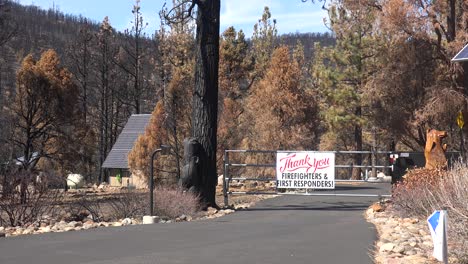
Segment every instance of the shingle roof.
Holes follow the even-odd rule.
[[[128,154],[133,147],[139,135],[143,134],[145,131],[145,129],[148,124],[152,114],[135,114],[130,117],[118,138],[113,147],[106,158],[102,166],[104,168],[115,168],[128,169]]]

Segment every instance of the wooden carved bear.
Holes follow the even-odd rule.
[[[184,164],[182,173],[181,177],[179,181],[179,185],[187,189],[191,192],[197,193],[200,189],[201,181],[201,160],[200,160],[202,148],[201,144],[197,140],[193,138],[188,138],[184,140]]]
[[[430,169],[447,169],[447,160],[445,154],[446,148],[447,150],[447,145],[445,144],[442,145],[442,139],[447,136],[447,131],[440,131],[433,129],[428,129],[426,136],[426,144],[424,153],[426,161],[425,168]]]

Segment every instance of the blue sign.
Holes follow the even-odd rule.
[[[427,220],[430,226],[431,227],[433,232],[436,232],[436,229],[439,223],[440,215],[440,211],[435,211]]]

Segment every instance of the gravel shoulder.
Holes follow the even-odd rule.
[[[377,203],[368,208],[365,214],[367,220],[375,225],[378,233],[378,238],[376,241],[374,254],[376,263],[381,264],[432,264],[441,263],[432,257],[433,244],[431,236],[425,219],[411,218],[402,218],[398,217],[398,213],[392,210],[391,204],[381,204]],[[456,259],[449,259],[449,263],[456,263]]]

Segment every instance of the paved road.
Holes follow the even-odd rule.
[[[132,226],[117,228],[104,228],[77,232],[55,233],[0,239],[0,264],[14,263],[23,264],[31,263],[64,264],[85,263],[91,264],[158,263],[165,264],[188,263],[218,264],[229,263],[243,264],[258,263],[275,264],[273,263],[301,264],[305,263],[332,264],[344,263],[351,264],[359,264],[372,263],[370,256],[376,235],[373,225],[365,222],[363,215],[364,211],[375,198],[312,197],[296,196],[284,196],[267,200],[248,210],[235,213],[218,219],[208,221]],[[380,191],[373,187],[363,186],[356,190],[342,190],[342,192],[363,192],[370,193]]]

